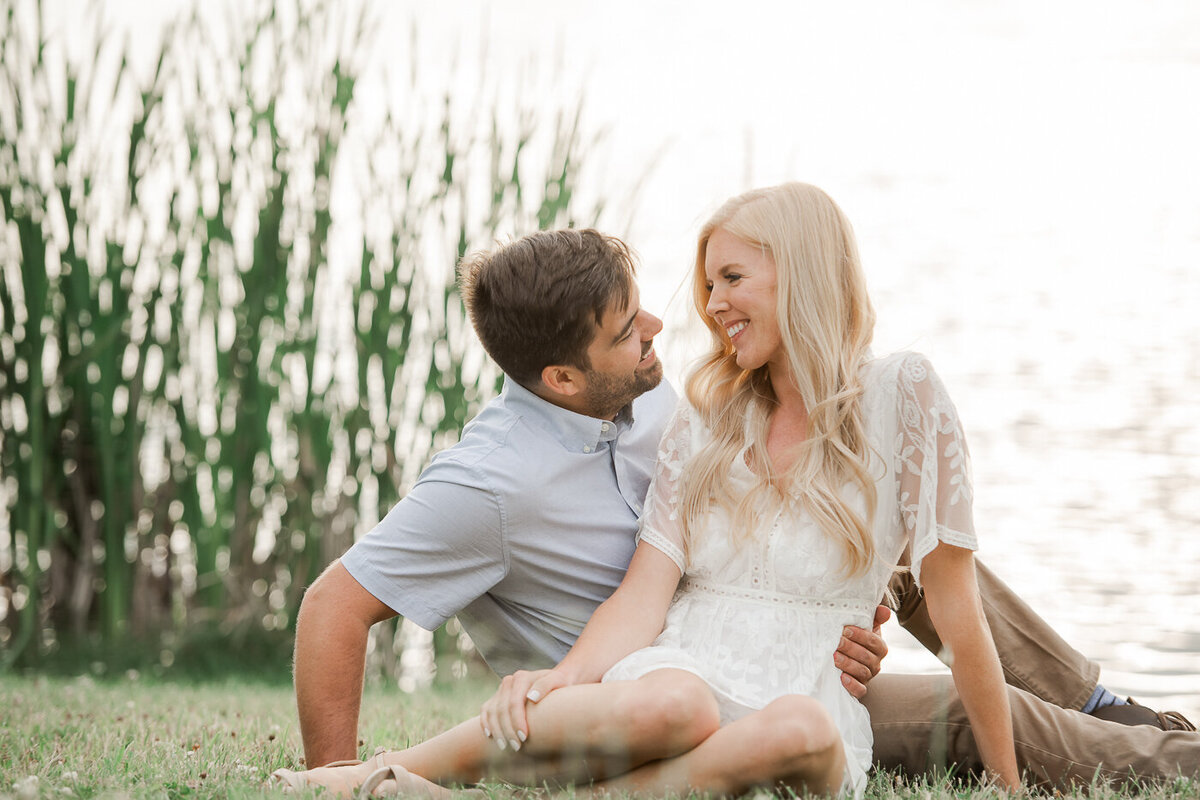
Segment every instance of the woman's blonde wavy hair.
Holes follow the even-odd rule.
[[[747,192],[726,202],[701,229],[693,278],[693,299],[697,313],[711,331],[712,347],[685,383],[688,398],[713,437],[686,465],[682,476],[683,518],[687,545],[714,503],[732,512],[734,538],[751,533],[765,514],[791,502],[799,502],[831,539],[844,547],[847,575],[862,574],[876,553],[869,526],[876,504],[861,399],[860,370],[872,338],[875,316],[868,294],[851,224],[839,207],[822,190],[806,184],[793,183]],[[767,430],[775,399],[766,366],[744,371],[737,365],[734,349],[724,328],[705,313],[709,298],[704,260],[709,239],[718,228],[761,249],[775,261],[777,276],[777,315],[783,346],[795,382],[808,413],[809,431],[798,458],[784,473],[776,474],[767,455]],[[727,481],[729,469],[747,446],[746,461],[758,479],[751,492],[735,498]],[[866,497],[867,519],[860,517],[841,492],[852,481]]]

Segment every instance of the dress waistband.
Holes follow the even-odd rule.
[[[678,593],[695,591],[721,597],[808,609],[816,611],[837,612],[853,612],[872,617],[877,604],[859,599],[820,597],[797,595],[764,590],[752,589],[707,581],[695,578],[687,577],[680,584]]]

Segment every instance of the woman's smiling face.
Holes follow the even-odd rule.
[[[784,355],[777,314],[777,278],[775,260],[764,249],[736,237],[722,228],[717,228],[709,238],[705,251],[705,275],[709,293],[706,313],[725,329],[736,352],[736,362],[741,369],[751,370],[773,362],[783,365]]]

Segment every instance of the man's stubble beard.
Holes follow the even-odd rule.
[[[604,419],[613,417],[636,398],[658,386],[664,377],[661,362],[657,361],[645,370],[635,371],[631,377],[623,378],[604,373],[590,371],[586,373],[589,415]]]

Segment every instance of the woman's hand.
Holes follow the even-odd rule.
[[[519,750],[528,737],[527,703],[538,703],[556,689],[580,683],[599,682],[606,671],[619,660],[635,650],[651,643],[662,630],[668,607],[680,578],[680,571],[676,563],[654,546],[642,543],[636,549],[625,577],[615,592],[597,608],[576,643],[560,663],[553,670],[519,671],[502,679],[500,689],[481,707],[480,722],[484,735],[495,740],[499,748]]]
[[[533,671],[519,671],[504,677],[497,692],[483,704],[480,714],[480,722],[484,735],[494,739],[501,750],[511,747],[515,751],[519,751],[522,743],[526,741],[529,734],[525,704],[538,702],[551,692],[570,684],[565,673],[557,669]]]

